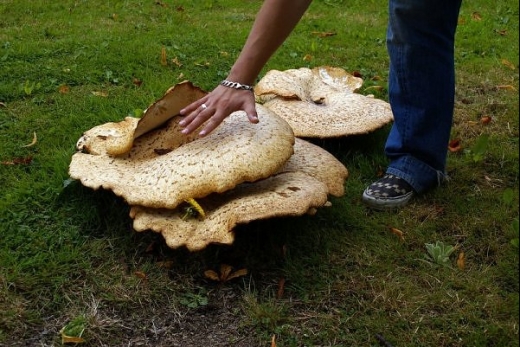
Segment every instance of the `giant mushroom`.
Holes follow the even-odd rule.
[[[107,189],[122,197],[131,206],[130,213],[135,231],[153,230],[161,233],[171,248],[184,246],[193,251],[201,249],[212,243],[229,244],[234,240],[234,228],[239,224],[245,224],[254,220],[316,213],[317,208],[329,205],[328,195],[340,197],[344,194],[344,182],[348,175],[346,167],[326,150],[296,137],[289,123],[268,108],[257,104],[260,122],[256,124],[249,123],[243,111],[233,112],[213,133],[201,138],[196,135],[185,135],[180,132],[180,109],[204,95],[203,91],[189,82],[183,82],[169,89],[162,97],[147,108],[142,118],[126,117],[123,121],[103,124],[86,131],[77,142],[77,152],[73,155],[69,168],[71,178],[79,180],[84,185],[93,189]],[[187,213],[186,207],[196,206],[199,213]]]

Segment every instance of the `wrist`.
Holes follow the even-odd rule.
[[[235,89],[239,90],[243,90],[254,91],[254,89],[252,85],[242,83],[227,79],[224,80],[220,82],[220,86],[221,85],[226,87]]]

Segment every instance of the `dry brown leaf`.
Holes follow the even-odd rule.
[[[248,273],[248,269],[242,269],[232,272],[232,266],[225,264],[221,264],[220,269],[220,274],[212,270],[207,270],[204,272],[204,276],[209,279],[223,283],[236,278],[244,276]]]
[[[303,58],[304,61],[311,61],[313,59],[312,55],[308,54],[306,54]]]
[[[312,32],[312,34],[322,38],[333,36],[337,35],[336,34],[335,32]]]
[[[481,21],[482,19],[482,15],[481,17],[480,13],[476,12],[473,12],[472,15],[472,19],[476,21]]]
[[[404,236],[404,232],[396,228],[390,227],[390,231],[395,235],[403,242],[405,241]]]
[[[32,157],[23,157],[25,158],[19,157],[21,158],[14,158],[13,160],[7,161],[2,161],[1,164],[4,165],[27,165],[31,163],[32,161]]]
[[[132,82],[135,86],[140,87],[142,84],[142,80],[141,80],[137,78],[133,78]]]
[[[512,85],[498,85],[497,88],[503,90],[507,90],[516,91],[517,89]]]
[[[145,273],[141,271],[135,271],[134,274],[136,277],[146,280],[147,278],[147,277],[146,273]]]
[[[372,85],[374,86],[370,86],[366,88],[365,87],[365,91],[374,90],[380,91],[384,88],[382,86],[376,85]]]
[[[219,276],[215,271],[211,270],[208,270],[204,271],[204,276],[209,279],[215,281],[220,281],[220,277]]]
[[[491,116],[485,115],[487,116],[482,116],[480,122],[483,124],[489,124],[491,122],[492,118]]]
[[[175,263],[171,260],[166,260],[168,261],[159,261],[156,263],[159,268],[170,269],[172,269],[174,264]]]
[[[464,270],[465,268],[465,255],[463,251],[461,251],[458,256],[457,261],[457,266],[460,270]]]
[[[284,294],[285,284],[285,278],[282,277],[278,282],[278,288],[276,297],[277,299],[281,299],[282,298]]]
[[[273,335],[271,339],[271,347],[276,347],[276,335]]]
[[[248,270],[244,268],[239,270],[238,270],[232,273],[227,277],[226,281],[232,280],[232,279],[240,277],[247,275],[248,271]]]
[[[66,94],[70,92],[70,88],[69,86],[64,84],[65,85],[60,85],[59,90],[58,88],[59,93],[64,94]]]
[[[459,139],[453,139],[455,140],[451,140],[448,145],[448,150],[453,153],[459,152],[462,148],[461,144],[461,140]]]
[[[26,145],[25,145],[21,147],[25,147],[25,148],[34,146],[37,142],[37,137],[36,132],[33,132],[33,137],[32,142]]]
[[[0,107],[7,107],[6,103],[2,102],[0,102]]]

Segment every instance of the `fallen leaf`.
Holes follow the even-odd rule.
[[[0,102],[0,107],[7,107],[6,103],[2,102]]]
[[[220,53],[219,51],[219,55],[222,57],[228,57],[229,55],[229,53],[225,51],[221,51]]]
[[[465,266],[465,255],[463,251],[461,251],[458,256],[457,261],[457,266],[460,270],[464,270]]]
[[[58,90],[60,94],[65,94],[69,93],[70,89],[71,88],[67,85],[61,85]]]
[[[271,342],[271,347],[276,347],[276,335],[272,335]]]
[[[485,115],[487,116],[482,116],[480,122],[483,124],[488,124],[490,123],[492,119],[491,116],[489,116]]]
[[[36,132],[33,132],[33,137],[32,142],[26,145],[22,146],[23,147],[27,148],[28,147],[34,146],[37,142],[37,137]]]
[[[276,297],[277,299],[281,299],[283,297],[284,293],[285,282],[285,278],[282,277],[278,282],[278,288]]]
[[[141,80],[137,78],[133,78],[132,82],[135,86],[140,87],[142,85],[142,81]]]
[[[477,12],[473,12],[472,15],[472,19],[476,21],[481,21],[482,19],[481,15]]]
[[[232,266],[225,264],[221,264],[220,269],[220,274],[212,270],[206,270],[203,275],[208,279],[220,282],[225,282],[235,278],[240,277],[247,275],[248,271],[247,269],[242,269],[232,272]]]
[[[178,59],[176,56],[175,58],[171,59],[171,62],[178,67],[181,67],[182,65],[182,64]]]
[[[4,161],[3,160],[2,165],[26,165],[31,163],[32,161],[32,157],[27,157],[23,158],[16,158],[10,161]]]
[[[449,142],[448,149],[450,152],[454,153],[458,152],[462,149],[461,144],[461,140],[459,139],[454,139]]]
[[[175,263],[171,260],[166,260],[168,261],[159,261],[156,263],[159,268],[168,269],[172,269],[174,264]]]
[[[514,86],[510,85],[498,85],[497,88],[503,90],[509,90],[516,91],[516,88]]]
[[[495,32],[501,36],[506,36],[507,34],[507,30],[503,29],[499,30],[495,30]]]
[[[204,272],[204,276],[209,279],[215,281],[220,281],[220,279],[219,274],[212,270],[207,270],[205,271]]]
[[[335,32],[312,32],[313,35],[323,38],[333,36],[337,35],[336,34]]]
[[[306,54],[303,58],[304,61],[311,61],[313,59],[312,55],[308,54]]]
[[[84,343],[85,341],[86,340],[80,337],[69,336],[62,334],[62,344],[66,344],[73,343],[75,344],[80,343]]]
[[[103,97],[107,97],[108,95],[108,93],[104,91],[93,91],[92,94],[96,96]]]
[[[146,280],[147,278],[147,277],[146,273],[145,273],[141,271],[135,271],[134,274],[136,277]]]
[[[164,46],[163,46],[161,50],[161,57],[160,62],[162,66],[167,66],[168,62],[167,64],[167,59],[166,50]]]
[[[512,63],[506,59],[502,59],[501,61],[503,65],[507,66],[508,67],[512,70],[516,70],[516,66]]]
[[[396,228],[390,227],[390,231],[395,235],[399,237],[399,239],[403,242],[405,241],[404,237],[404,233],[400,230]]]

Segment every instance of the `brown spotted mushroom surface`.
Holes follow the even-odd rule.
[[[390,105],[385,101],[356,93],[362,84],[362,79],[351,75],[339,68],[323,66],[312,69],[306,68],[294,69],[283,71],[274,70],[268,71],[255,87],[255,93],[258,99],[263,105],[276,113],[287,121],[293,129],[296,137],[327,138],[369,133],[387,124],[393,120]]]
[[[314,213],[316,208],[326,205],[328,194],[340,196],[344,193],[344,182],[348,175],[347,168],[333,156],[322,148],[300,139],[296,139],[294,154],[278,173],[266,179],[251,183],[244,183],[227,192],[211,195],[197,201],[204,211],[206,217],[198,218],[186,213],[186,204],[175,209],[155,209],[138,206],[132,206],[129,216],[135,220],[133,226],[136,231],[152,230],[162,234],[170,248],[185,246],[190,250],[199,250],[211,243],[230,244],[235,240],[233,230],[237,224],[244,224],[255,220],[286,216],[298,216],[308,213]]]

